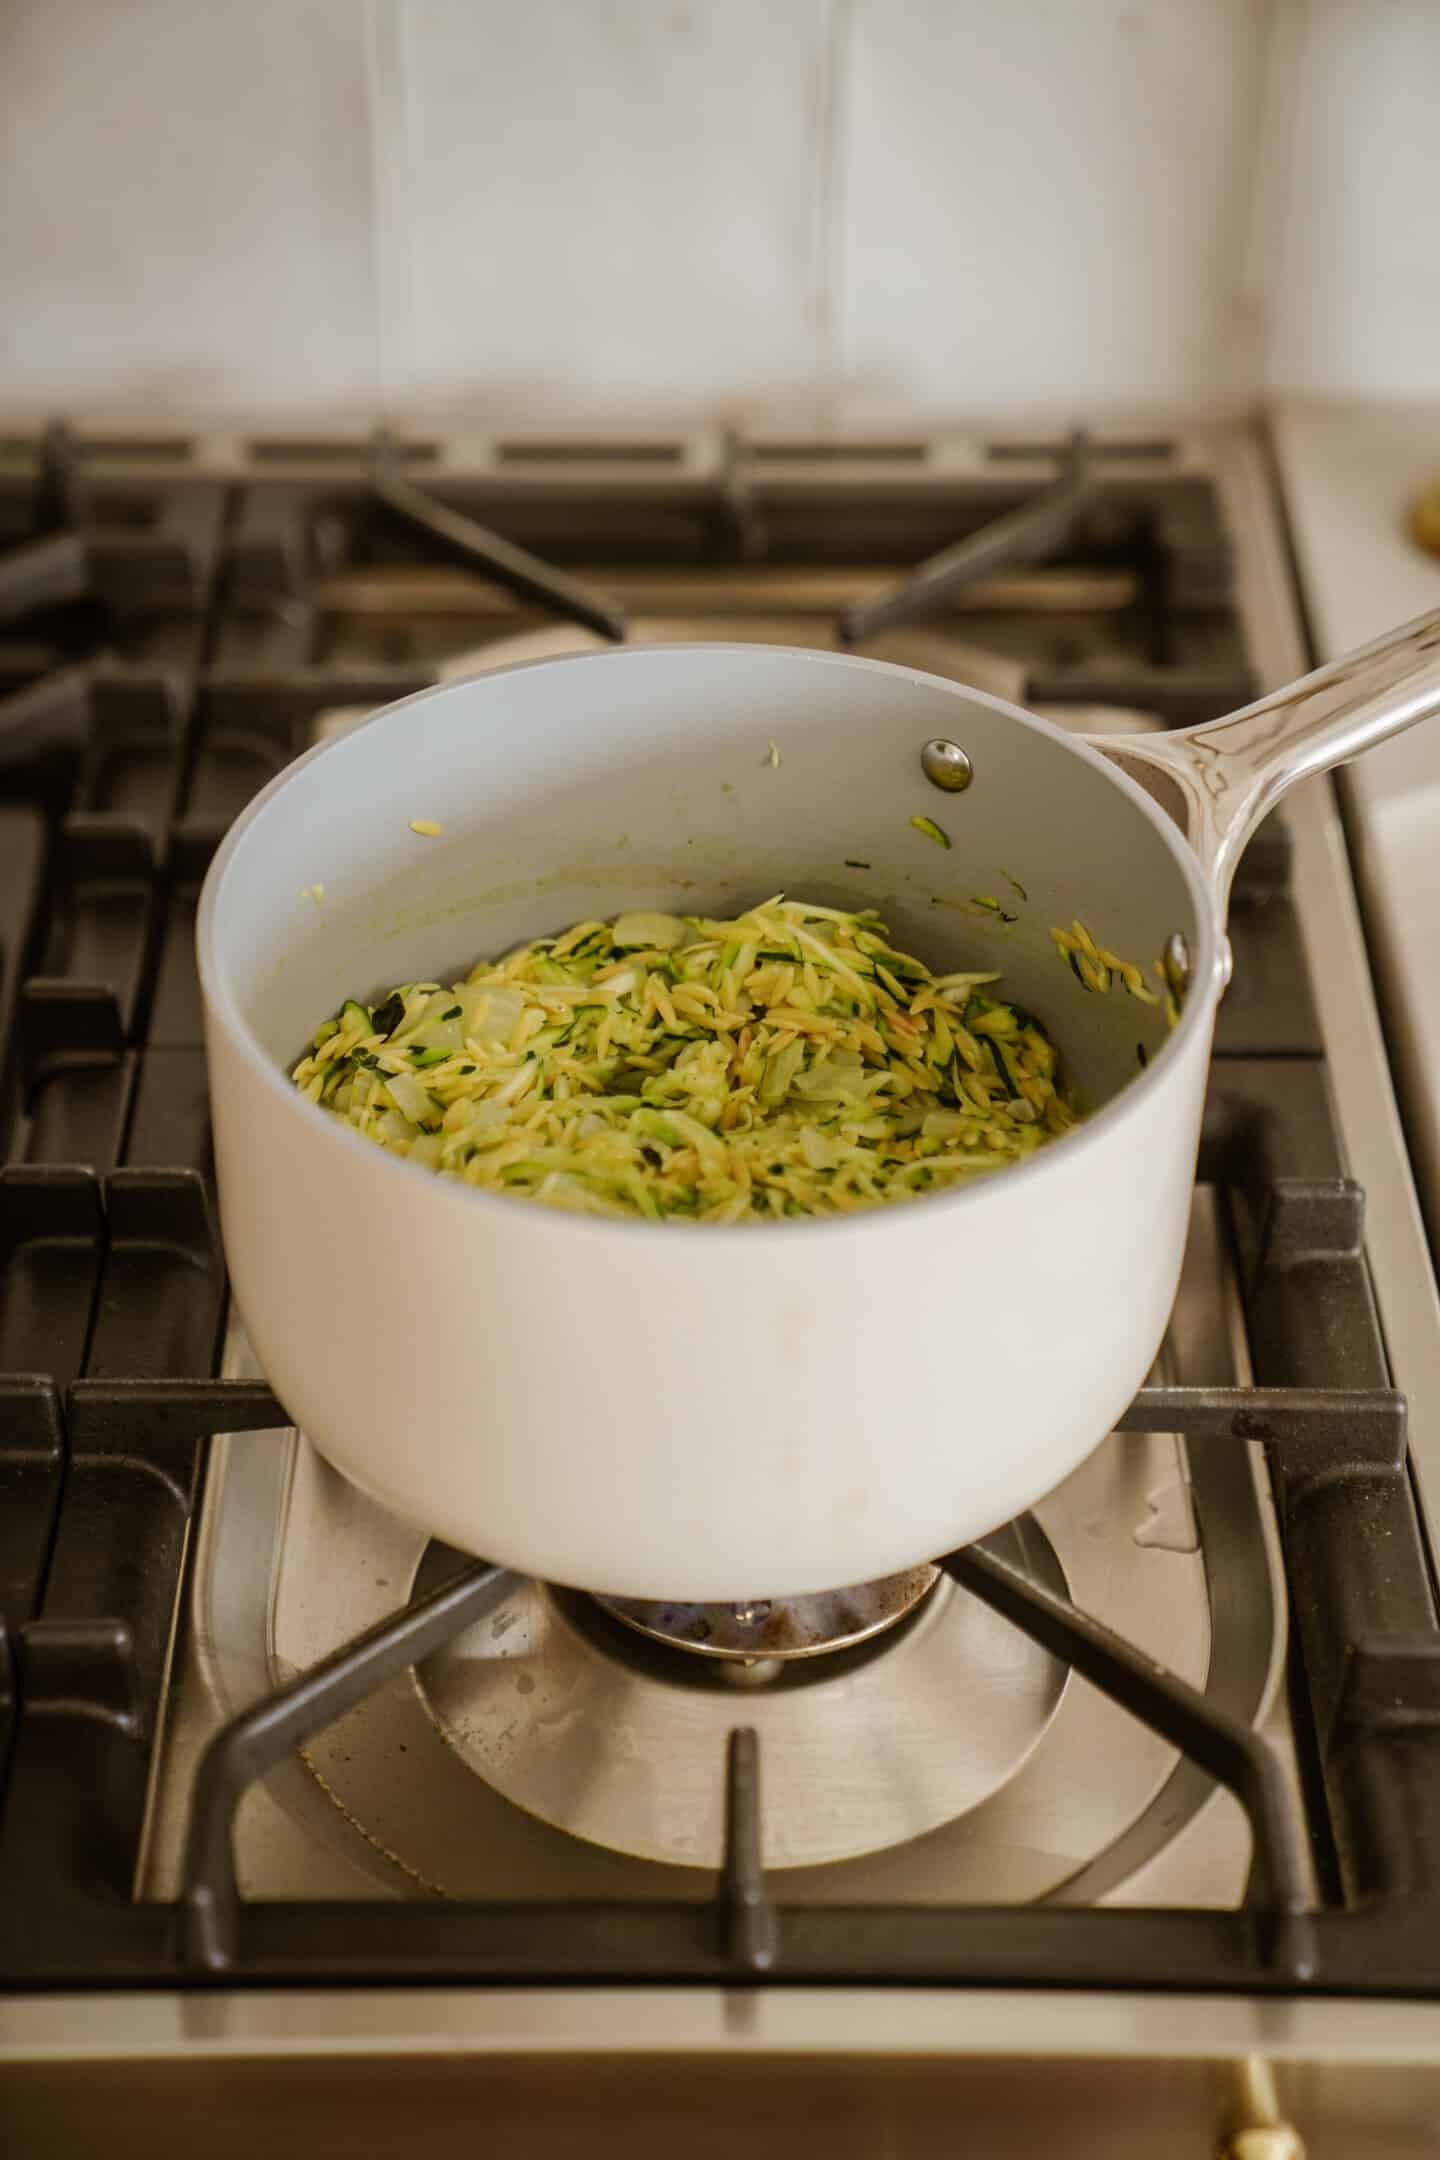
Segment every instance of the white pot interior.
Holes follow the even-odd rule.
[[[999,968],[1006,989],[1051,1028],[1087,1108],[1107,1102],[1166,1041],[1164,1013],[1114,986],[1104,996],[1085,990],[1057,954],[1050,928],[1080,918],[1100,944],[1140,966],[1150,987],[1167,937],[1183,932],[1203,983],[1213,960],[1208,914],[1181,842],[1059,730],[968,690],[881,664],[769,647],[619,648],[456,683],[390,709],[284,774],[235,828],[216,862],[202,922],[202,963],[212,1007],[249,1034],[278,1073],[346,994],[368,997],[406,979],[451,979],[518,941],[633,906],[730,915],[776,891],[881,913],[897,943],[936,965]],[[959,743],[975,767],[966,793],[942,794],[922,775],[919,752],[935,736]],[[952,842],[947,849],[912,826],[913,816],[932,818]],[[411,820],[439,823],[438,837],[416,835]]]

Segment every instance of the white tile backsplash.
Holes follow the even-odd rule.
[[[0,25],[0,410],[342,419],[389,406],[418,417],[458,407],[482,422],[666,427],[728,415],[856,423],[901,413],[1093,413],[1226,407],[1266,386],[1411,392],[1440,378],[1440,260],[1432,240],[1440,188],[1440,3],[1428,0],[624,0],[8,0]]]
[[[405,76],[415,321],[409,389],[421,403],[471,401],[479,384],[503,416],[586,406],[657,425],[720,406],[736,395],[809,393],[815,378],[822,270],[812,209],[830,0],[552,0],[538,7],[477,7],[472,0],[403,0],[400,64]]]
[[[1440,0],[1314,0],[1298,60],[1271,271],[1273,337],[1267,360],[1268,379],[1279,390],[1386,399],[1433,398],[1440,389]]]
[[[1027,5],[982,9],[934,0],[857,0],[854,19],[841,309],[844,381],[852,399],[957,410],[1135,407],[1223,404],[1254,387],[1250,356],[1236,318],[1237,274],[1259,109],[1266,11],[1246,1],[1027,0]]]
[[[0,398],[10,410],[82,408],[161,415],[178,409],[374,407],[377,366],[370,166],[362,11],[348,0],[11,0],[0,11]]]

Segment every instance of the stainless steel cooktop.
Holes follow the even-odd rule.
[[[1005,2076],[1005,2133],[1112,2137],[1084,2093],[1133,2096],[1141,2127],[1218,2121],[1201,2088],[1216,2060],[1258,2124],[1274,2060],[1290,2097],[1407,2136],[1435,2095],[1381,2104],[1365,2066],[1433,2059],[1421,2008],[1440,1987],[1432,1923],[1434,1602],[1426,1549],[1440,1477],[1440,1313],[1393,1098],[1333,789],[1307,785],[1253,850],[1235,908],[1236,980],[1222,1012],[1187,1270],[1153,1391],[995,1552],[1071,1605],[1013,1627],[963,1554],[873,1637],[793,1662],[744,1655],[756,1615],[731,1615],[724,1662],[647,1636],[578,1591],[502,1578],[472,1593],[468,1624],[324,1725],[243,1793],[233,1823],[239,1906],[226,1885],[228,1798],[208,1744],[268,1707],[463,1564],[345,1487],[267,1396],[234,1313],[214,1375],[224,1283],[205,1198],[208,1152],[190,917],[209,850],[247,798],[313,738],[438,677],[599,631],[834,643],[858,613],[893,652],[1083,725],[1172,726],[1226,709],[1305,665],[1271,474],[1248,428],[1095,445],[1096,486],[1038,559],[995,566],[922,622],[874,623],[898,577],[967,545],[1058,480],[1057,447],[950,435],[889,443],[413,444],[0,440],[1,734],[16,788],[0,926],[22,968],[23,1095],[11,1119],[0,1315],[1,1464],[18,1496],[13,1716],[0,1653],[0,1748],[11,1733],[0,1856],[0,2045],[32,2069],[33,2107],[66,2122],[68,2065],[107,2054],[240,2093],[242,2055],[263,2085],[281,2052],[318,2080],[378,2049],[415,2110],[435,2104],[432,2074],[525,2054],[703,2056],[723,2087],[738,2062],[942,2059],[980,2109],[999,2056],[1046,2055],[1053,2079]],[[1251,1819],[1214,1777],[1240,1756],[1274,1775]],[[1130,1646],[1131,1672],[1103,1694],[1084,1615]],[[58,898],[40,900],[44,818],[58,819]],[[483,576],[457,517],[506,536]],[[554,2126],[532,2075],[522,2119]]]
[[[947,1580],[898,1628],[737,1693],[703,1659],[655,1652],[584,1597],[516,1578],[487,1619],[315,1739],[243,1803],[237,1826],[237,1863],[246,1896],[706,1897],[722,1852],[722,1771],[727,1731],[741,1719],[762,1737],[766,1864],[787,1870],[786,1895],[823,1902],[979,1903],[1023,1900],[1236,1903],[1249,1869],[1249,1834],[1239,1807],[1161,1740]],[[425,1538],[358,1493],[296,1433],[276,1447],[220,1438],[212,1457],[141,1878],[142,1895],[174,1897],[197,1755],[220,1726],[438,1578]],[[1115,1434],[1021,1526],[1022,1557],[1034,1572],[1245,1721],[1263,1724],[1291,1755],[1280,1679],[1287,1629],[1272,1502],[1256,1451],[1187,1451],[1175,1435]],[[1244,1382],[1243,1336],[1214,1192],[1197,1190],[1185,1276],[1157,1378],[1192,1387]],[[237,1326],[226,1366],[237,1377],[256,1371]]]

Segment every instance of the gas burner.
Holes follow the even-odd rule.
[[[595,1601],[625,1625],[658,1642],[714,1659],[743,1662],[745,1666],[777,1670],[786,1662],[853,1647],[889,1629],[909,1614],[933,1588],[940,1571],[926,1564],[873,1582],[823,1594],[718,1604],[647,1601],[601,1596]]]
[[[743,1721],[758,1732],[765,1769],[766,1860],[773,1868],[818,1865],[903,1844],[968,1812],[1010,1781],[1046,1732],[1066,1686],[1066,1669],[978,1600],[924,1567],[860,1589],[747,1609],[645,1604],[603,1599],[520,1579],[503,1605],[417,1669],[415,1683],[430,1718],[453,1752],[507,1800],[571,1835],[637,1857],[705,1868],[718,1866],[724,1847],[723,1762],[737,1714],[733,1679],[748,1670],[765,1681],[745,1702]],[[1029,1517],[1000,1533],[990,1546],[1063,1595],[1064,1573],[1044,1532]],[[435,1588],[465,1564],[458,1554],[432,1543],[421,1560],[412,1594]],[[676,1631],[703,1618],[732,1639],[720,1649]],[[765,1650],[767,1624],[774,1624],[779,1653]]]

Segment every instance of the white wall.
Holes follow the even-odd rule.
[[[913,6],[858,0],[853,21],[846,120],[843,240],[839,251],[840,375],[851,394],[884,400],[891,392],[938,408],[1054,406],[1058,396],[1076,408],[1223,404],[1249,388],[1255,357],[1236,320],[1236,271],[1249,201],[1268,11],[1245,0],[1159,0],[1145,5],[1043,0],[1008,6]]]
[[[633,0],[8,0],[0,25],[0,410],[339,417],[400,410],[668,425],[731,412],[822,422],[921,413],[1214,409],[1249,399],[1260,384],[1415,395],[1440,384],[1440,0]]]
[[[1384,399],[1440,398],[1440,0],[1311,0],[1276,123],[1279,145],[1270,231],[1258,252],[1257,267],[1269,290],[1268,381],[1280,390]]]
[[[833,0],[556,0],[520,6],[471,0],[415,0],[395,11],[399,34],[386,56],[401,84],[392,189],[382,189],[382,215],[413,268],[413,332],[406,352],[405,291],[397,289],[395,357],[402,392],[430,405],[483,396],[522,411],[589,405],[658,418],[709,407],[739,393],[790,392],[814,383],[827,268],[816,203],[817,172],[831,125],[825,82],[838,11]]]
[[[152,415],[176,408],[249,403],[323,407],[333,399],[373,404],[376,361],[370,158],[361,10],[342,0],[6,0],[0,10],[0,393],[6,409],[99,404]]]

